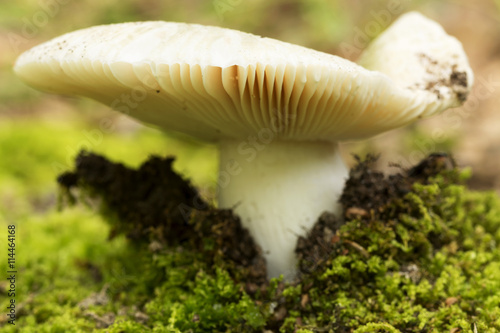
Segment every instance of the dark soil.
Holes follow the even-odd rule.
[[[453,158],[443,153],[433,153],[416,165],[409,169],[403,169],[397,165],[392,165],[399,169],[399,172],[387,177],[381,172],[372,170],[377,158],[369,155],[363,162],[359,157],[356,157],[358,164],[352,168],[342,195],[340,201],[344,209],[345,218],[349,218],[360,216],[366,219],[383,219],[382,214],[387,211],[386,208],[390,205],[392,200],[398,199],[410,192],[414,183],[428,184],[429,179],[448,169],[454,168],[456,164]]]
[[[65,199],[71,203],[89,196],[102,200],[105,213],[112,217],[112,227],[109,239],[124,233],[131,242],[139,245],[144,244],[153,252],[159,251],[168,246],[188,246],[204,254],[209,262],[228,262],[233,269],[238,271],[239,278],[244,281],[248,281],[249,285],[260,285],[266,282],[266,271],[264,259],[247,230],[243,229],[239,220],[230,210],[217,210],[201,199],[197,190],[187,181],[172,170],[173,157],[162,158],[153,155],[136,170],[127,167],[120,163],[114,163],[99,155],[82,151],[76,158],[76,169],[72,172],[66,172],[58,177],[58,182],[62,187]],[[79,196],[77,188],[82,191]]]

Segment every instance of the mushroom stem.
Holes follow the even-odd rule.
[[[283,274],[285,279],[290,280],[295,276],[296,270],[295,248],[298,237],[303,236],[309,231],[322,213],[326,211],[338,214],[341,210],[338,200],[348,174],[348,170],[342,160],[337,143],[323,142],[295,142],[275,141],[264,144],[249,140],[244,142],[238,141],[221,141],[220,149],[219,194],[218,192],[219,208],[231,208],[241,219],[243,226],[247,228],[264,253],[266,259],[269,279]]]

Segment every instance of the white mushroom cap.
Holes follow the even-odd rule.
[[[186,133],[205,140],[240,139],[256,133],[263,128],[274,128],[282,140],[335,141],[368,137],[406,124],[418,118],[430,115],[462,102],[472,82],[472,74],[460,43],[448,35],[435,23],[415,13],[403,16],[364,53],[360,62],[375,71],[368,70],[345,59],[284,42],[227,29],[182,23],[144,22],[98,26],[69,33],[33,48],[20,56],[15,66],[16,73],[33,87],[55,93],[90,97],[120,110],[120,98],[142,96],[132,106],[121,110],[142,121],[165,129]]]
[[[436,104],[435,108],[440,109],[458,106],[463,103],[472,86],[473,80],[473,74],[460,42],[455,38],[447,35],[440,25],[416,12],[412,12],[402,16],[395,22],[366,48],[358,61],[360,65],[368,69],[377,71],[385,74],[401,87],[416,91],[426,91],[430,94],[428,104]],[[430,108],[427,113],[436,112]],[[431,100],[437,98],[437,103]]]

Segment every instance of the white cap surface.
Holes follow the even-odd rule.
[[[418,14],[405,14],[374,42],[361,57],[361,61],[369,70],[342,58],[283,42],[227,29],[183,23],[153,22],[126,23],[93,27],[66,34],[33,48],[20,56],[15,66],[16,74],[33,87],[53,93],[86,96],[107,104],[140,120],[167,130],[179,131],[206,140],[243,139],[265,128],[274,130],[281,140],[335,141],[368,137],[406,124],[420,117],[430,115],[463,102],[472,82],[472,74],[460,43],[445,33],[440,26]]]
[[[414,91],[424,90],[433,94],[444,104],[448,101],[451,106],[458,106],[464,101],[472,86],[473,80],[473,74],[461,44],[456,38],[447,35],[440,25],[416,12],[411,12],[402,16],[367,47],[358,60],[359,64],[365,68],[381,72],[389,76],[398,85]]]

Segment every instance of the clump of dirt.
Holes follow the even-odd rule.
[[[383,219],[383,214],[389,212],[386,208],[391,205],[392,201],[400,198],[411,191],[414,183],[428,184],[430,179],[444,171],[455,167],[456,163],[449,155],[441,153],[433,153],[416,165],[409,169],[403,169],[397,165],[393,165],[399,168],[400,172],[386,177],[383,173],[372,169],[378,157],[370,155],[363,161],[357,156],[355,157],[357,161],[357,165],[351,169],[349,177],[347,181],[342,195],[340,201],[344,209],[344,218],[360,217],[365,220],[374,219]]]
[[[468,82],[467,73],[464,71],[460,71],[457,64],[442,63],[428,55],[424,53],[417,54],[426,72],[429,76],[428,80],[423,88],[435,94],[439,100],[443,98],[441,89],[446,88],[450,90],[450,92],[454,94],[459,101],[464,102],[468,95]],[[449,70],[451,67],[451,73]]]
[[[120,163],[115,163],[97,154],[82,151],[76,158],[76,167],[74,171],[64,173],[57,178],[63,190],[63,196],[70,204],[89,197],[102,199],[104,212],[112,217],[112,226],[109,239],[124,233],[134,244],[147,245],[150,251],[157,252],[165,248],[179,245],[188,246],[204,254],[208,262],[229,262],[228,267],[238,272],[239,278],[261,284],[266,281],[266,271],[264,258],[248,232],[241,224],[238,218],[229,210],[216,209],[200,198],[198,191],[186,180],[173,171],[172,166],[175,159],[171,157],[163,158],[153,155],[136,170],[127,167]],[[78,189],[82,190],[80,197],[75,193]]]
[[[410,169],[404,169],[397,165],[393,165],[399,169],[398,173],[386,176],[381,172],[374,170],[373,167],[378,157],[369,154],[364,161],[359,156],[355,156],[357,163],[351,170],[340,200],[344,213],[342,217],[337,217],[330,213],[323,214],[306,237],[300,237],[297,244],[296,253],[298,257],[300,271],[306,274],[314,271],[325,264],[334,253],[342,254],[348,248],[359,253],[367,258],[368,254],[363,247],[354,242],[340,238],[337,232],[345,220],[357,219],[367,224],[377,221],[386,221],[390,223],[399,212],[394,211],[400,206],[393,204],[410,192],[415,183],[428,184],[431,178],[456,167],[456,163],[451,156],[443,153],[433,153]],[[456,178],[451,182],[458,182]]]
[[[92,195],[101,197],[104,201],[107,209],[116,213],[119,223],[114,225],[110,237],[113,238],[116,234],[125,233],[129,239],[140,240],[146,238],[153,228],[163,225],[170,230],[176,230],[176,234],[167,234],[163,235],[167,241],[185,240],[191,236],[187,221],[179,208],[183,204],[192,205],[193,201],[201,200],[196,189],[172,170],[173,158],[162,159],[154,156],[149,159],[136,170],[131,169],[120,163],[112,163],[104,157],[93,153],[81,152],[75,160],[76,168],[74,172],[67,172],[58,177],[58,183],[69,191],[65,192],[71,195],[71,189],[82,186],[90,191]],[[207,210],[208,205],[204,202],[202,206]],[[77,198],[71,196],[72,202]]]

